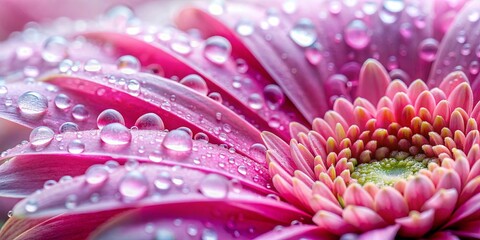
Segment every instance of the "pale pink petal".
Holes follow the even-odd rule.
[[[432,228],[434,220],[434,210],[430,210],[419,213],[415,211],[410,213],[410,216],[402,218],[396,220],[396,223],[400,225],[399,233],[403,236],[410,237],[420,237],[427,233]]]
[[[393,225],[388,227],[380,229],[372,230],[362,234],[359,236],[358,240],[371,240],[375,239],[390,240],[394,240],[396,236],[399,229],[399,225]]]
[[[329,234],[322,231],[316,226],[308,225],[299,225],[301,226],[296,226],[284,227],[270,231],[255,238],[257,240],[293,240],[305,238],[311,239],[326,240],[330,240],[337,239],[333,235],[329,235]]]

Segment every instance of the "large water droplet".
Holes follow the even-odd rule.
[[[302,19],[298,20],[291,30],[289,31],[289,35],[292,40],[297,44],[302,47],[307,47],[312,45],[317,39],[317,34],[315,28],[315,27],[310,19],[306,18],[300,18]]]
[[[248,100],[248,104],[250,107],[251,108],[257,110],[261,109],[263,106],[263,100],[260,94],[254,93],[250,95],[249,94]]]
[[[161,192],[165,192],[169,190],[172,184],[170,174],[167,172],[161,172],[157,178],[155,179],[154,184],[157,190],[158,190]]]
[[[370,42],[370,34],[366,25],[362,20],[354,20],[348,24],[345,30],[345,42],[351,47],[358,50],[365,48]]]
[[[130,130],[123,125],[124,124],[116,123],[112,123],[103,127],[100,132],[100,137],[102,141],[108,144],[113,145],[123,145],[128,144],[131,140],[132,136]]]
[[[230,43],[226,38],[219,36],[214,36],[207,39],[206,42],[203,53],[204,57],[213,63],[218,64],[222,64],[226,62],[230,56],[232,48],[231,44]]]
[[[71,111],[72,116],[75,120],[82,121],[86,120],[89,116],[90,115],[88,111],[85,106],[81,104],[76,104],[72,109],[72,113]]]
[[[251,158],[252,157],[259,162],[262,163],[266,161],[266,146],[260,143],[256,143],[251,145],[249,150],[250,154]]]
[[[64,110],[70,108],[72,104],[72,101],[70,97],[64,94],[59,94],[55,97],[54,102],[55,106],[60,109]]]
[[[84,70],[87,72],[90,72],[95,73],[101,71],[102,67],[101,63],[97,60],[95,59],[91,59],[87,61],[84,66]]]
[[[139,71],[141,67],[141,65],[139,61],[136,57],[129,55],[124,55],[117,60],[117,69],[121,72],[127,74],[131,74],[135,73]]]
[[[285,99],[284,94],[280,87],[278,85],[274,84],[268,84],[264,89],[264,97],[268,107],[273,110],[278,109],[283,103]]]
[[[190,152],[193,146],[193,142],[190,136],[187,132],[180,130],[172,130],[166,135],[162,143],[162,146],[167,149],[176,152]]]
[[[125,125],[125,121],[121,113],[113,109],[106,109],[98,115],[97,120],[97,125],[99,129],[101,129],[105,126],[112,123],[119,123],[123,125]]]
[[[242,36],[250,36],[252,33],[253,35],[254,29],[255,29],[253,24],[250,20],[242,19],[236,25],[235,29],[238,34]]]
[[[105,19],[110,26],[118,30],[120,30],[126,27],[128,22],[135,18],[135,15],[132,9],[126,6],[122,5],[117,5],[107,10],[104,15]]]
[[[79,128],[77,124],[72,122],[65,122],[59,127],[59,131],[60,133],[71,132],[75,132],[79,130]]]
[[[69,153],[76,154],[82,153],[85,149],[85,145],[81,140],[77,139],[75,139],[68,144],[67,149]]]
[[[146,177],[142,173],[138,171],[130,171],[123,177],[119,184],[119,191],[126,201],[137,200],[143,198],[148,192],[148,181]]]
[[[99,184],[104,182],[108,179],[109,175],[109,173],[107,167],[103,165],[95,164],[97,165],[92,165],[92,166],[88,168],[85,174],[85,180],[90,184]]]
[[[19,96],[18,101],[18,108],[19,108],[22,115],[29,117],[38,117],[42,115],[47,112],[48,106],[48,101],[46,97],[41,94],[37,92],[31,91],[29,91]]]
[[[405,5],[404,0],[385,0],[383,5],[386,10],[391,12],[393,13],[397,13],[401,11],[405,8]]]
[[[55,134],[53,130],[49,128],[44,126],[40,126],[32,130],[32,131],[29,138],[31,144],[33,148],[39,148],[47,146],[53,139]]]
[[[67,57],[68,43],[66,39],[62,37],[58,36],[52,36],[46,40],[43,47],[42,56],[43,60],[47,62],[54,63],[58,63]]]
[[[439,44],[437,40],[432,38],[426,38],[428,39],[424,39],[419,45],[419,53],[418,53],[420,58],[425,61],[430,62],[434,61],[436,58],[436,56],[438,49]]]
[[[184,77],[184,78],[180,80],[180,83],[190,88],[203,95],[207,95],[208,92],[208,88],[206,83],[204,79],[200,76],[196,74],[191,74]]]
[[[165,127],[162,120],[157,114],[153,113],[146,113],[138,118],[134,125],[138,127],[138,129],[149,130],[161,130],[165,129]]]
[[[227,178],[223,176],[216,174],[208,174],[207,176],[203,178],[201,182],[200,181],[199,190],[200,192],[207,197],[212,198],[218,198],[216,199],[224,198],[227,196],[228,192],[229,182]]]

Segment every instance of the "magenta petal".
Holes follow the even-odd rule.
[[[134,159],[140,162],[150,163],[151,162],[166,165],[179,166],[196,169],[203,171],[224,174],[233,178],[238,178],[243,184],[248,185],[261,191],[272,192],[267,187],[270,183],[270,177],[266,168],[261,164],[257,163],[249,158],[236,153],[232,153],[223,147],[198,140],[192,140],[191,151],[181,152],[172,151],[162,145],[168,132],[143,130],[131,130],[131,142],[122,146],[109,145],[101,140],[100,131],[70,132],[59,135],[47,146],[38,151],[32,148],[30,144],[22,144],[13,149],[9,150],[3,159],[11,159],[0,166],[0,195],[8,195],[23,196],[31,193],[35,190],[42,187],[44,182],[48,180],[57,180],[65,175],[77,176],[84,173],[87,168],[94,164],[103,163],[113,158],[122,163],[129,159]]]
[[[371,240],[375,239],[390,240],[394,240],[397,233],[399,229],[399,225],[393,225],[380,229],[372,230],[362,234],[359,236],[358,240]]]
[[[373,59],[368,59],[363,65],[360,72],[358,92],[357,95],[368,100],[373,104],[375,104],[379,101],[381,97],[385,95],[385,92],[391,80],[388,74],[382,65],[377,61]]]
[[[275,229],[259,236],[254,239],[259,240],[290,240],[305,239],[303,238],[310,239],[327,240],[332,239],[336,239],[335,237],[326,233],[321,230],[316,226],[308,225],[300,225],[296,226],[292,226],[279,228],[275,228]]]

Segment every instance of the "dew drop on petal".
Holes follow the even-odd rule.
[[[126,6],[122,5],[117,5],[107,10],[104,15],[105,19],[110,23],[112,27],[121,27],[119,28],[125,27],[130,20],[136,17],[132,9]]]
[[[208,174],[208,175],[204,177],[201,181],[199,185],[199,191],[206,197],[219,199],[224,198],[227,196],[229,187],[229,182],[227,178],[223,176],[216,174]]]
[[[32,199],[28,199],[25,205],[25,211],[29,213],[33,213],[37,211],[39,206],[38,205],[38,201],[36,199],[30,198]]]
[[[121,72],[127,74],[131,74],[135,73],[139,71],[141,67],[141,65],[139,61],[136,57],[129,55],[124,55],[117,60],[117,69]]]
[[[351,47],[358,50],[363,49],[370,43],[370,37],[368,28],[364,21],[360,20],[356,19],[358,20],[354,20],[348,24],[345,30],[345,42]]]
[[[44,147],[48,145],[53,139],[55,134],[53,130],[49,128],[44,126],[40,126],[32,130],[32,131],[29,138],[31,145],[35,148]]]
[[[245,175],[247,174],[247,168],[243,165],[239,165],[241,166],[238,166],[237,170],[240,174]]]
[[[312,46],[305,48],[305,56],[308,62],[314,65],[316,65],[320,63],[322,61],[323,57],[320,47],[316,44],[312,45]]]
[[[73,209],[77,207],[78,203],[78,199],[77,195],[73,194],[69,194],[71,195],[68,195],[65,201],[65,207],[68,209]]]
[[[206,83],[204,79],[200,76],[196,74],[190,74],[181,79],[180,82],[181,84],[186,86],[190,88],[203,95],[207,95],[208,92],[208,88]]]
[[[58,63],[64,59],[66,56],[67,58],[68,43],[66,39],[62,37],[58,36],[52,36],[46,40],[43,46],[42,57],[46,62],[53,63]]]
[[[67,145],[67,148],[68,152],[74,154],[78,154],[84,152],[85,148],[85,144],[80,140],[78,139],[76,139],[72,141]]]
[[[52,187],[56,184],[58,183],[54,180],[48,180],[46,181],[45,182],[43,186],[44,189],[48,189]]]
[[[253,24],[250,20],[242,19],[236,24],[235,29],[238,34],[242,36],[249,36],[253,34],[255,29]]]
[[[266,160],[266,146],[260,143],[254,143],[256,144],[252,144],[249,149],[250,156],[261,163],[265,162]]]
[[[218,240],[218,235],[214,230],[210,229],[207,229],[207,228],[203,230],[202,233],[201,239],[204,240]]]
[[[72,100],[71,99],[68,95],[63,94],[59,94],[55,97],[54,102],[55,106],[60,109],[63,110],[70,108],[72,104]]]
[[[157,229],[155,233],[155,240],[173,240],[177,239],[174,232],[168,229],[164,228],[159,228],[161,229]]]
[[[87,183],[92,184],[99,184],[104,182],[108,179],[109,175],[109,173],[107,167],[103,165],[95,164],[97,165],[92,165],[92,166],[88,168],[85,174],[85,179]]]
[[[129,171],[121,180],[119,184],[119,193],[123,196],[125,200],[137,200],[143,198],[147,194],[148,190],[148,181],[146,177],[142,173],[138,171]]]
[[[419,57],[423,60],[429,62],[431,62],[435,60],[436,59],[436,55],[438,50],[439,44],[437,40],[432,38],[426,38],[428,39],[424,39],[419,45]]]
[[[217,92],[212,92],[208,94],[208,98],[209,97],[215,101],[219,103],[222,103],[223,101],[221,94]]]
[[[162,192],[168,191],[170,189],[172,182],[171,183],[171,178],[168,172],[161,172],[158,177],[154,180],[154,184],[157,190],[161,191]]]
[[[88,111],[84,105],[82,104],[77,104],[72,108],[72,112],[71,113],[73,118],[78,121],[83,121],[87,119],[90,115]]]
[[[368,1],[364,2],[362,8],[363,12],[367,15],[372,15],[376,13],[378,9],[378,3],[376,1],[372,0],[366,0]]]
[[[187,132],[180,130],[173,130],[169,132],[168,132],[164,139],[163,138],[162,146],[167,149],[176,152],[189,152],[191,151],[193,146],[193,142],[190,136]]]
[[[0,85],[0,97],[4,97],[6,96],[8,92],[8,88],[4,85]]]
[[[227,61],[230,56],[232,49],[232,47],[230,43],[226,38],[219,36],[212,36],[206,40],[205,46],[203,52],[203,54],[205,58],[213,63],[218,64],[223,64]]]
[[[93,73],[100,72],[102,68],[102,66],[100,62],[98,60],[94,59],[91,59],[87,61],[84,66],[84,70],[87,72],[91,72]]]
[[[127,88],[127,92],[131,95],[136,96],[140,95],[141,86],[140,82],[134,79],[129,79],[126,86]]]
[[[170,42],[170,48],[174,51],[182,55],[187,55],[191,53],[192,51],[192,49],[190,41],[188,38],[188,37],[181,35],[177,35],[175,39]]]
[[[116,123],[112,123],[103,127],[100,132],[100,139],[104,142],[111,145],[123,145],[128,144],[131,140],[132,136],[130,130],[123,125],[124,124]]]
[[[72,60],[68,59],[63,59],[58,65],[58,70],[62,73],[68,73],[72,68],[74,64],[74,62]]]
[[[153,113],[146,113],[138,118],[135,123],[135,125],[138,129],[143,130],[164,130],[164,124],[162,120],[157,114]]]
[[[302,18],[297,21],[293,27],[289,32],[289,35],[292,40],[298,45],[302,47],[306,47],[310,46],[316,42],[317,38],[317,34],[315,28],[315,27],[310,19],[306,18]]]
[[[279,86],[275,84],[270,84],[266,86],[265,87],[263,91],[264,97],[268,107],[273,110],[277,109],[284,103],[285,99],[284,93],[283,92]]]
[[[196,133],[194,137],[195,140],[206,141],[204,142],[209,142],[209,138],[208,135],[202,132],[198,132],[200,133]]]
[[[77,124],[72,122],[65,122],[59,127],[59,131],[60,133],[71,132],[75,132],[79,130],[79,128]]]
[[[121,113],[113,109],[106,109],[99,114],[97,118],[97,126],[100,130],[101,129],[107,125],[113,123],[119,123],[123,125],[125,125],[125,121]]]
[[[46,97],[41,94],[37,92],[31,91],[29,91],[24,93],[18,97],[18,107],[22,115],[34,117],[37,117],[42,115],[47,112],[48,106],[48,101]]]
[[[249,107],[256,110],[257,110],[261,109],[263,106],[263,99],[261,95],[256,93],[252,93],[254,94],[249,95],[248,100],[247,99]]]
[[[405,5],[404,0],[385,0],[383,4],[383,7],[388,11],[393,13],[397,13],[402,11],[405,7]]]

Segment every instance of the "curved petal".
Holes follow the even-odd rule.
[[[273,230],[259,236],[254,239],[259,240],[292,240],[306,238],[316,239],[321,240],[336,239],[335,237],[318,229],[318,226],[306,225],[293,225],[295,226],[283,227],[278,229],[276,228]]]

